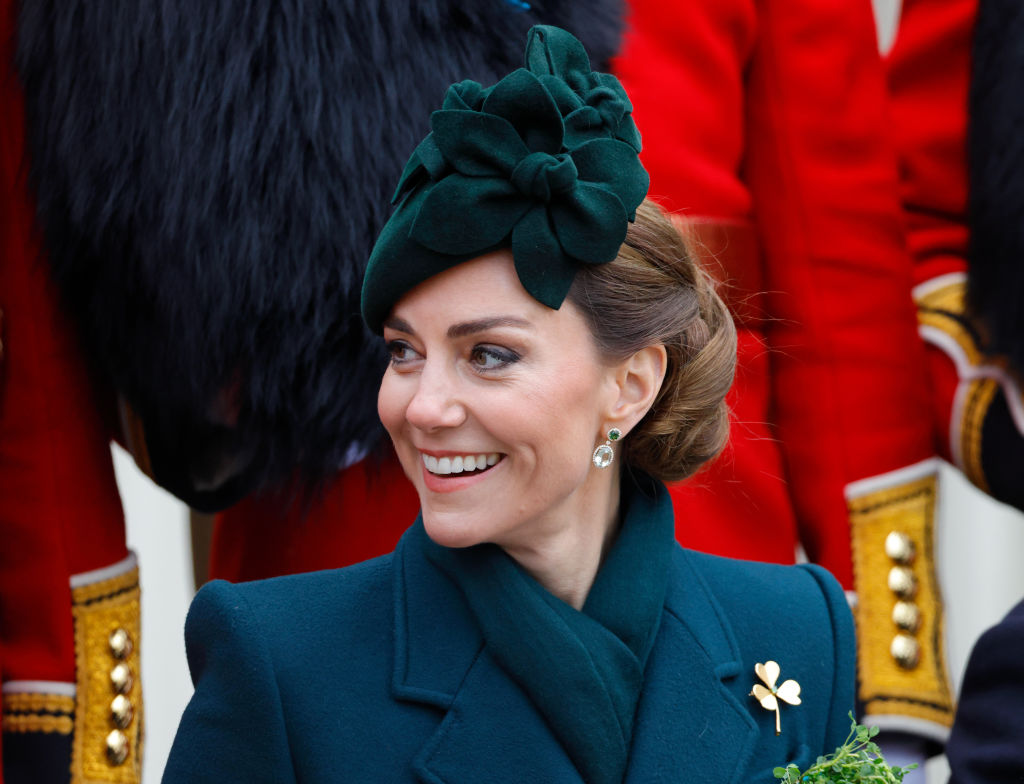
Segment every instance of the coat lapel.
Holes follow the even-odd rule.
[[[414,546],[408,546],[408,532],[395,552],[395,658],[391,690],[396,699],[433,705],[446,714],[418,754],[413,766],[420,780],[432,784],[517,784],[523,781],[583,782],[581,776],[533,704],[484,649],[482,637],[458,588]],[[723,612],[683,549],[675,548],[662,624],[649,660],[635,725],[625,784],[649,784],[687,780],[740,784],[759,733],[748,706],[739,699],[741,669],[739,648]]]
[[[414,768],[425,782],[450,784],[520,784],[533,781],[582,782],[580,775],[559,742],[524,693],[484,650],[473,664],[441,725],[416,758]]]
[[[577,770],[530,700],[484,649],[482,637],[459,589],[410,542],[406,533],[395,552],[395,657],[391,690],[396,699],[433,705],[446,714],[415,759],[414,770],[421,781],[433,784],[518,784],[523,781],[583,782]]]
[[[687,781],[739,782],[754,750],[758,732],[756,723],[737,696],[737,678],[741,673],[739,649],[727,620],[704,581],[692,566],[685,551],[676,548],[662,623],[645,675],[645,684],[636,720],[626,784]]]

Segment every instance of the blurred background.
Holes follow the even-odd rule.
[[[113,446],[115,468],[127,518],[129,546],[137,552],[141,563],[143,649],[143,681],[146,700],[146,743],[143,780],[147,784],[157,784],[180,716],[191,694],[183,641],[183,622],[197,583],[193,571],[192,538],[188,508],[140,474],[133,460],[119,447]],[[1024,570],[1020,569],[1019,553],[1024,552],[1024,516],[978,491],[950,466],[942,466],[936,547],[936,558],[946,610],[947,662],[954,685],[959,685],[972,643],[984,629],[999,620],[1024,592]],[[900,9],[898,0],[874,0],[881,51],[891,46]],[[928,763],[928,784],[944,783],[949,773],[941,756]],[[991,567],[980,571],[965,568],[977,562]],[[201,521],[197,541],[204,539]]]

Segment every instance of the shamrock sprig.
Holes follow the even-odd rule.
[[[878,733],[878,727],[866,727],[858,724],[851,713],[851,729],[846,741],[831,754],[818,757],[814,765],[802,772],[794,764],[774,768],[774,776],[785,784],[899,784],[907,773],[918,766],[912,764],[905,767],[891,767],[884,759],[878,746],[872,740]]]

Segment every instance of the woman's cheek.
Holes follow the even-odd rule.
[[[393,435],[401,421],[403,409],[400,398],[400,386],[393,370],[389,368],[384,375],[378,395],[378,415],[385,428]]]

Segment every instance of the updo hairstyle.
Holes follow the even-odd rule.
[[[699,266],[686,240],[656,204],[647,199],[640,205],[616,260],[606,264],[584,266],[577,274],[567,297],[583,314],[603,355],[611,361],[622,361],[647,346],[663,344],[667,351],[667,366],[664,381],[650,410],[621,443],[623,461],[665,482],[685,479],[720,452],[728,439],[729,411],[724,399],[733,379],[736,359],[736,330],[727,308],[716,292],[713,279]]]

